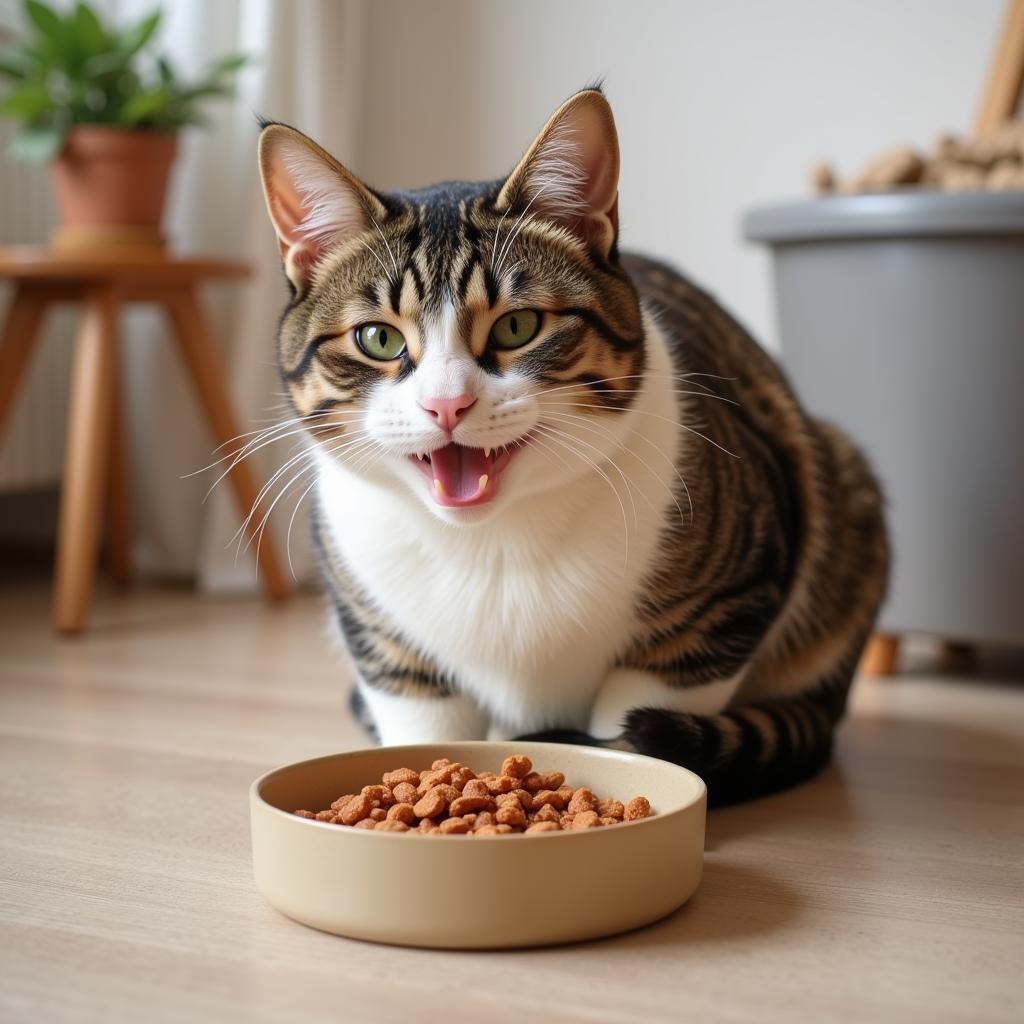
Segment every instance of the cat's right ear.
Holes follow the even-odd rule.
[[[286,274],[298,293],[305,291],[317,265],[330,250],[372,228],[373,221],[384,219],[385,211],[379,200],[346,169],[317,144],[296,130],[284,125],[272,124],[264,128],[259,138],[259,165],[267,208],[276,232]]]

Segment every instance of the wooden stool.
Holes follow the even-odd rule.
[[[56,565],[54,623],[58,631],[79,632],[85,624],[94,580],[100,520],[106,497],[111,569],[116,580],[126,582],[130,574],[127,471],[124,457],[121,401],[119,396],[117,320],[121,303],[154,302],[166,309],[187,370],[217,443],[226,444],[241,432],[227,396],[219,355],[197,299],[197,287],[203,280],[239,278],[249,273],[245,264],[215,259],[186,259],[150,253],[118,252],[84,256],[63,254],[42,248],[0,248],[0,277],[12,278],[16,290],[0,338],[0,433],[47,309],[55,301],[78,301],[84,306],[74,356]],[[274,545],[264,537],[259,568],[267,595],[282,600],[289,593]],[[255,505],[259,491],[248,463],[242,460],[228,474],[243,516]],[[251,521],[246,534],[254,534],[256,523]]]

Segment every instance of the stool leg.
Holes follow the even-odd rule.
[[[119,352],[115,350],[112,379],[110,447],[107,498],[107,537],[109,570],[114,581],[118,586],[127,587],[131,582],[131,525],[124,411]]]
[[[192,290],[181,290],[170,293],[165,301],[181,351],[216,441],[222,445],[238,437],[239,428],[226,391],[224,376],[213,337],[208,329],[200,307]],[[265,535],[259,548],[259,566],[265,591],[273,599],[282,599],[288,596],[288,589],[272,537]],[[242,516],[247,516],[256,503],[259,491],[249,463],[243,459],[228,473]],[[252,540],[259,520],[251,517],[245,535]]]
[[[13,405],[14,398],[26,367],[31,350],[40,328],[47,305],[46,299],[40,294],[19,285],[14,294],[0,338],[0,435],[2,433],[6,417]]]
[[[67,440],[59,525],[54,612],[54,624],[59,631],[70,633],[79,632],[85,624],[95,575],[98,536],[109,459],[117,310],[113,291],[108,287],[92,288],[86,293],[81,322],[75,348]]]
[[[870,676],[884,676],[891,675],[895,670],[899,650],[900,638],[896,635],[877,633],[872,635],[862,656],[859,666],[861,673]]]

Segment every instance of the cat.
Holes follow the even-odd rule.
[[[750,798],[807,779],[826,762],[858,659],[885,591],[889,556],[881,492],[863,456],[839,429],[805,414],[778,366],[712,298],[661,262],[618,252],[618,139],[611,109],[601,89],[587,87],[560,106],[506,179],[386,193],[369,188],[308,137],[282,123],[262,122],[258,165],[292,295],[280,323],[278,363],[298,423],[314,441],[314,531],[322,572],[357,679],[352,705],[382,744],[525,737],[589,743],[652,755],[690,767],[706,780],[714,804]]]

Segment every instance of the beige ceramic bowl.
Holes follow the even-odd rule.
[[[693,894],[701,878],[707,792],[701,779],[687,770],[653,758],[602,749],[541,743],[466,742],[378,748],[339,754],[282,767],[259,778],[250,789],[254,870],[257,886],[270,903],[286,915],[315,928],[355,938],[404,945],[450,948],[496,948],[553,944],[608,935],[649,923],[675,910]],[[568,786],[588,786],[599,796],[626,801],[637,794],[649,797],[655,816],[635,823],[570,832],[473,837],[389,833],[340,827],[294,816],[295,808],[323,809],[339,795],[379,781],[383,772],[402,767],[421,769],[443,756],[477,769],[499,771],[502,760],[511,753],[526,753],[540,770],[563,770]]]

